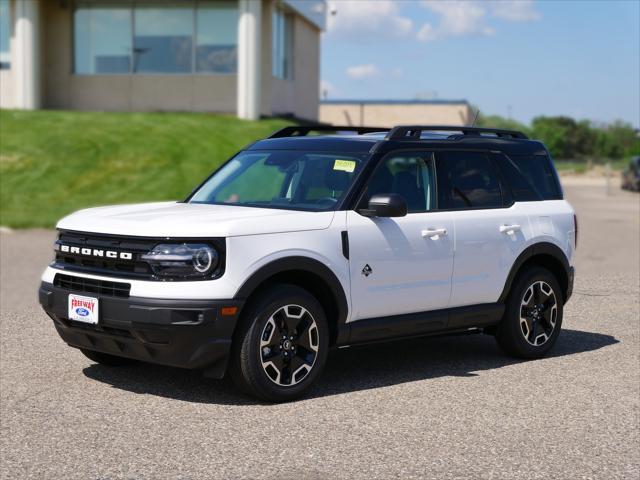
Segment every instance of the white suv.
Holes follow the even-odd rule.
[[[573,208],[566,202],[548,152],[540,142],[528,140],[521,132],[461,127],[402,126],[389,129],[342,127],[289,127],[251,145],[226,162],[183,201],[93,208],[77,212],[58,222],[59,237],[55,244],[55,259],[44,272],[38,298],[63,340],[100,364],[118,365],[137,360],[201,370],[209,377],[220,378],[228,371],[240,387],[265,401],[284,401],[298,397],[319,377],[331,347],[416,336],[460,332],[492,333],[506,353],[525,358],[540,358],[553,346],[560,332],[564,304],[572,293],[576,223]]]

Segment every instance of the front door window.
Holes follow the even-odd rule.
[[[425,212],[435,208],[435,184],[432,153],[427,152],[404,153],[390,155],[375,171],[367,187],[366,200],[377,194],[394,193],[401,195],[407,203],[409,213]]]

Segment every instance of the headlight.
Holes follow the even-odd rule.
[[[215,248],[207,244],[186,243],[182,244],[161,244],[156,246],[148,253],[142,256],[141,259],[147,261],[156,275],[164,277],[204,277],[209,276],[215,271],[219,264],[219,255]]]

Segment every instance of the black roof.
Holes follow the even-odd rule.
[[[350,153],[368,153],[376,144],[380,142],[380,138],[361,136],[326,136],[296,137],[265,139],[252,144],[248,149],[251,150],[298,150],[321,151],[332,151]]]
[[[449,149],[493,149],[513,154],[546,154],[546,149],[541,142],[529,139],[521,132],[506,130],[453,126],[403,126],[391,128],[359,127],[338,127],[322,125],[324,126],[298,126],[286,127],[276,132],[266,139],[258,141],[248,147],[247,150],[298,150],[355,153],[371,153],[380,149],[387,151],[398,149],[422,149],[426,148]],[[320,132],[325,134],[307,136],[311,132]]]

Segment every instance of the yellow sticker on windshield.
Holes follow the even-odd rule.
[[[348,172],[350,173],[354,172],[356,166],[356,162],[351,160],[346,160],[336,159],[334,165],[333,169],[335,170]]]

